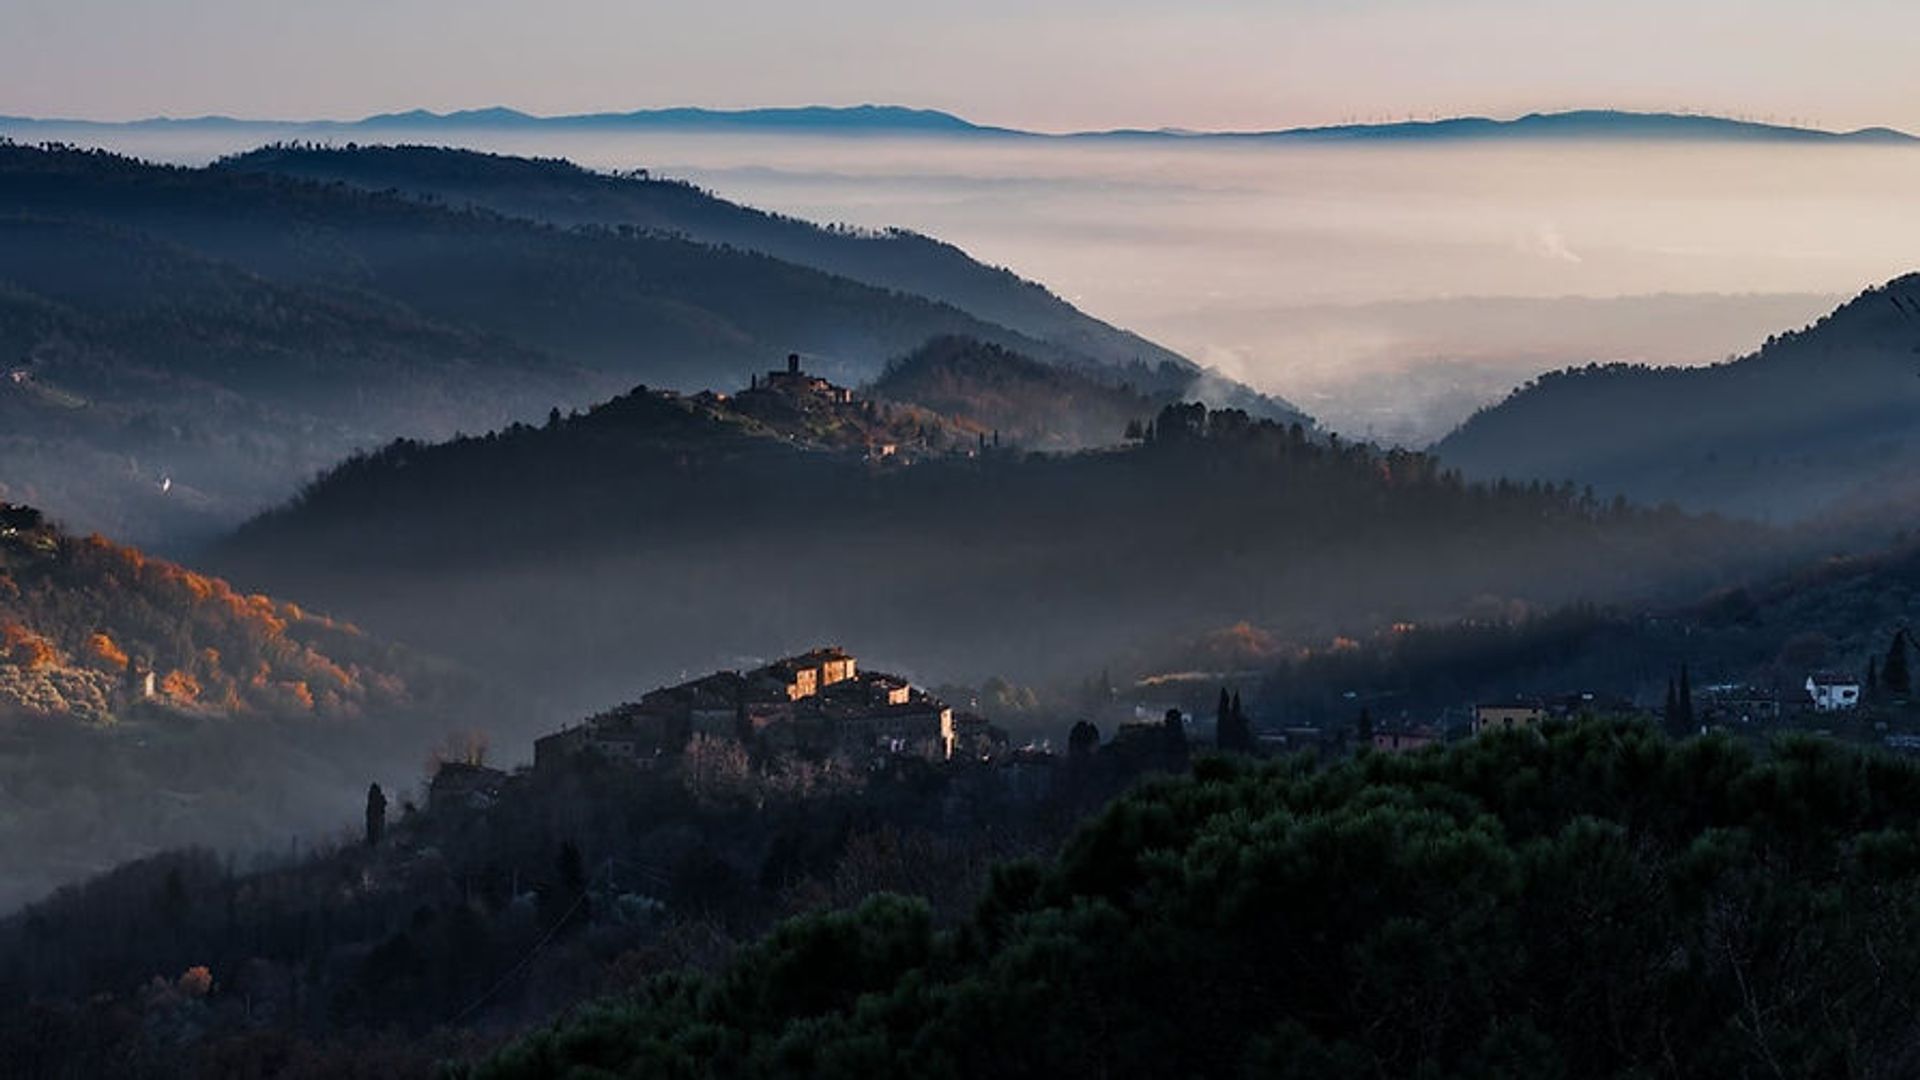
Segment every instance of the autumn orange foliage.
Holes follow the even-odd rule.
[[[125,671],[130,661],[128,656],[105,632],[96,632],[87,640],[87,654],[94,660],[111,671]]]
[[[57,653],[52,644],[40,635],[17,623],[8,622],[0,625],[0,648],[10,662],[30,670],[34,670],[53,665],[57,659]]]
[[[164,674],[154,688],[167,700],[229,715],[315,713],[338,718],[362,715],[370,703],[407,696],[406,680],[377,666],[362,667],[350,642],[345,656],[336,651],[345,639],[361,636],[355,628],[260,594],[242,594],[222,579],[200,574],[95,535],[64,542],[54,563],[0,569],[0,660],[31,669],[54,668],[76,661],[97,672],[117,674],[131,670],[134,655]]]
[[[197,701],[202,693],[202,686],[199,680],[187,672],[177,669],[172,671],[162,680],[160,688],[165,695],[176,700],[187,702]]]

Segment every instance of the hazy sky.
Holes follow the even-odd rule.
[[[1699,110],[1844,127],[1884,124],[1920,129],[1920,68],[1911,53],[1920,36],[1920,5],[1908,0],[1082,0],[966,0],[706,0],[690,3],[594,0],[0,0],[0,113],[113,119],[202,113],[307,118],[420,107],[443,109],[506,104],[542,114],[689,104],[724,106],[878,101],[949,109],[983,122],[1047,129],[1117,126],[1263,127],[1433,114],[1498,113],[1585,106]]]

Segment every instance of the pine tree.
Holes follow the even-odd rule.
[[[1662,714],[1663,725],[1670,734],[1678,730],[1679,718],[1678,692],[1676,681],[1670,676],[1667,687]]]
[[[1368,708],[1362,707],[1356,725],[1356,738],[1362,744],[1368,746],[1372,745],[1374,734],[1374,723]]]
[[[1690,735],[1696,733],[1695,720],[1691,690],[1689,668],[1683,662],[1680,672],[1677,702],[1677,722],[1684,733]]]

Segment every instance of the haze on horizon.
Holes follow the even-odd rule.
[[[1914,269],[1920,226],[1899,208],[1920,177],[1920,150],[1865,147],[1294,148],[1029,146],[650,133],[600,135],[464,130],[406,138],[509,152],[563,156],[595,169],[641,168],[704,185],[731,199],[819,221],[921,230],[1044,284],[1087,310],[1297,402],[1340,431],[1420,445],[1539,371],[1593,360],[1711,363],[1814,318],[1859,289]],[[1227,130],[1592,107],[1703,112],[1842,130],[1886,125],[1920,132],[1920,72],[1902,53],[1920,34],[1920,8],[1887,0],[1852,0],[1846,14],[1799,0],[1705,0],[1696,4],[1374,0],[1202,0],[1186,5],[1068,0],[1038,11],[1002,0],[905,6],[846,0],[797,7],[757,1],[642,8],[609,0],[559,0],[538,10],[490,0],[458,9],[421,0],[322,6],[236,0],[8,0],[7,35],[0,36],[0,114],[112,119],[218,114],[292,120],[503,105],[542,115],[690,105],[720,108],[869,102],[944,109],[978,123],[1051,131],[1164,126]],[[265,136],[159,131],[43,133],[160,160],[194,163],[250,147]]]
[[[613,0],[559,0],[536,7],[493,0],[456,6],[430,0],[314,5],[275,0],[8,0],[0,51],[0,113],[102,119],[219,114],[285,118],[344,118],[419,107],[438,111],[500,105],[546,114],[687,105],[722,107],[879,102],[945,109],[984,123],[1053,131],[1121,127],[1261,128],[1463,114],[1506,116],[1579,107],[1706,112],[1840,129],[1881,125],[1920,129],[1920,68],[1910,63],[1908,44],[1920,36],[1920,8],[1895,0],[1847,0],[1845,12],[1806,0],[1703,0],[1699,3],[1363,0],[1357,2],[1217,0],[1171,5],[1135,0],[1065,0],[1039,8],[1006,0],[906,5],[850,0],[801,5],[745,0],[699,5],[635,5]]]

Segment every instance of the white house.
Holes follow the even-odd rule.
[[[1861,696],[1861,686],[1857,679],[1841,676],[1817,674],[1808,676],[1805,686],[1817,712],[1851,711],[1859,705]]]

